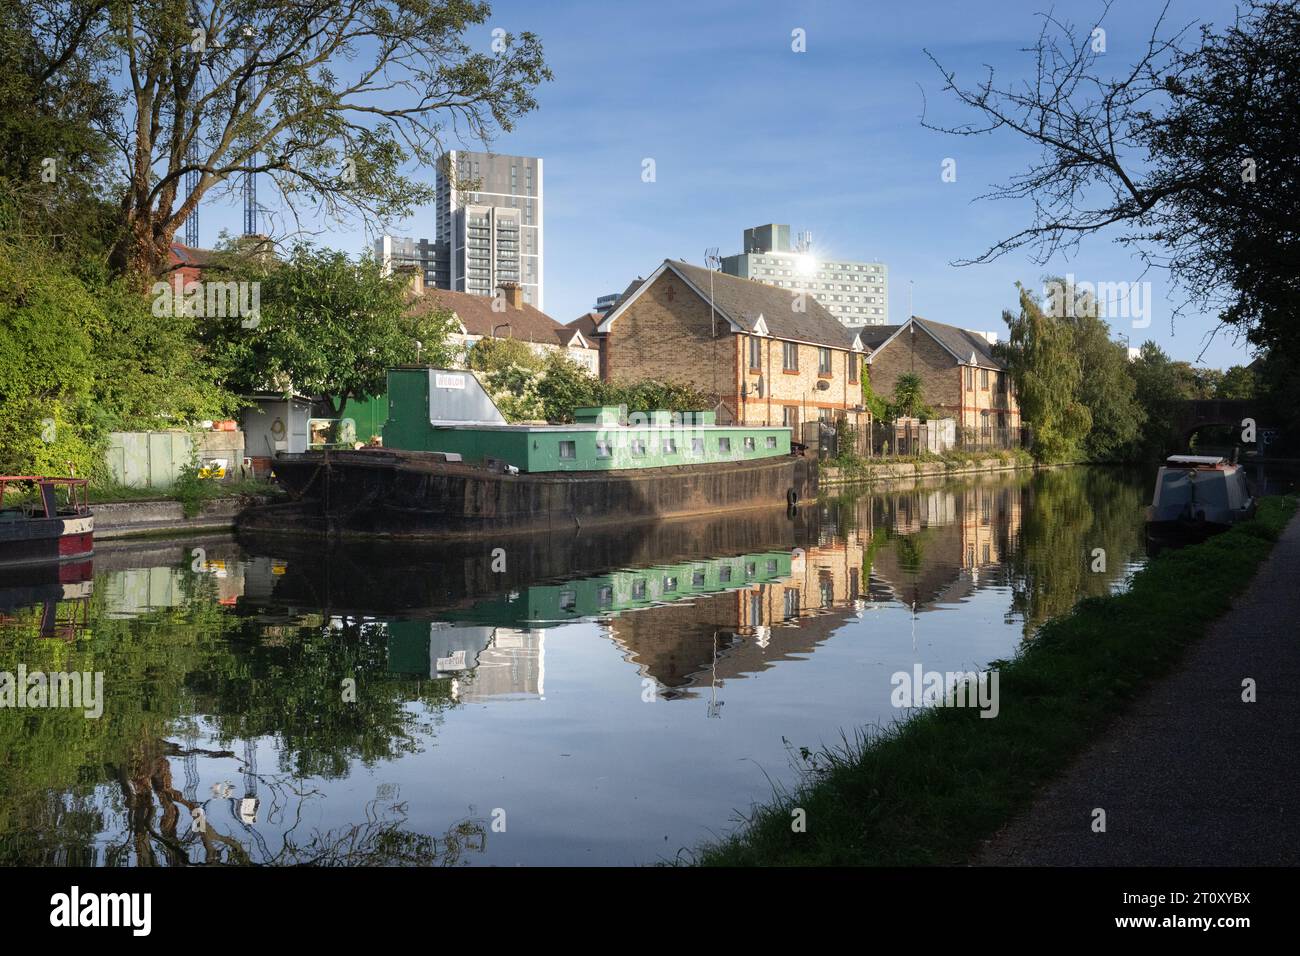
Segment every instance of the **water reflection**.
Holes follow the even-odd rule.
[[[440,547],[323,545],[289,538],[206,539],[116,549],[96,556],[93,581],[7,581],[0,588],[0,669],[104,671],[107,702],[98,721],[68,711],[0,709],[0,862],[93,865],[652,862],[724,828],[733,810],[768,796],[771,780],[793,782],[787,741],[814,747],[848,729],[891,720],[889,675],[898,668],[978,666],[1008,654],[1042,622],[1085,596],[1119,587],[1140,557],[1142,478],[1112,471],[1073,469],[832,498],[789,519],[781,511],[667,524],[635,534],[548,536]],[[1106,572],[1090,570],[1097,547],[1107,554]]]

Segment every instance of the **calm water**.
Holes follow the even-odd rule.
[[[71,709],[0,708],[0,863],[119,865],[204,863],[629,864],[670,859],[735,826],[736,812],[800,780],[801,750],[839,744],[840,734],[905,715],[889,704],[895,671],[972,669],[1012,655],[1042,621],[1067,610],[1079,597],[1120,588],[1142,557],[1141,517],[1148,481],[1116,471],[1076,469],[831,499],[791,520],[778,511],[722,520],[680,522],[600,537],[560,535],[451,548],[331,547],[288,539],[206,539],[101,549],[91,568],[65,569],[64,580],[0,578],[0,671],[103,672],[103,716],[93,720]],[[1092,572],[1095,548],[1105,549],[1106,571]]]

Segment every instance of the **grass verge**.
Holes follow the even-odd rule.
[[[704,865],[922,865],[965,863],[988,837],[1028,803],[1038,786],[1061,770],[1152,679],[1169,670],[1187,646],[1203,637],[1212,622],[1231,607],[1231,597],[1247,585],[1296,508],[1295,498],[1264,498],[1255,519],[1198,545],[1160,554],[1139,571],[1124,594],[1081,601],[1070,614],[1047,623],[1012,662],[993,662],[1000,673],[1000,715],[982,720],[976,708],[933,708],[873,736],[861,735],[812,762],[819,767],[801,787],[756,810],[745,828],[728,839],[701,848],[695,862]],[[807,832],[792,832],[793,808],[806,811]]]

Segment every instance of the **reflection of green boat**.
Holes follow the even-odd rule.
[[[472,607],[452,612],[455,620],[489,623],[499,626],[537,626],[635,610],[789,577],[791,573],[792,553],[783,551],[767,551],[736,556],[705,559],[644,568],[623,569],[596,576],[555,584],[534,585],[501,598],[477,602]]]
[[[785,551],[765,551],[734,556],[696,560],[675,564],[613,571],[606,574],[559,583],[536,585],[499,597],[448,611],[442,621],[403,620],[388,622],[388,668],[390,672],[446,677],[466,676],[473,671],[476,681],[482,681],[484,665],[508,664],[516,672],[522,660],[524,673],[512,673],[507,691],[541,693],[541,628],[559,623],[632,611],[790,578],[793,554]]]

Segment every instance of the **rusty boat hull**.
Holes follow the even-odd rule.
[[[274,461],[274,475],[295,502],[291,505],[254,509],[241,516],[240,527],[265,532],[315,533],[331,536],[406,538],[466,538],[484,535],[560,531],[651,522],[663,519],[802,504],[816,496],[816,461],[795,455],[740,462],[724,462],[645,469],[514,474],[453,462],[436,453],[368,449],[364,450],[280,455]]]

